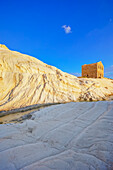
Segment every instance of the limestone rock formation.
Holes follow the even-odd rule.
[[[40,103],[46,103],[65,102],[76,101],[80,99],[81,100],[99,100],[104,99],[106,95],[110,95],[113,94],[113,80],[103,79],[80,79],[74,76],[67,73],[63,72],[55,67],[48,65],[33,57],[14,51],[9,50],[5,45],[0,45],[0,111],[5,110],[9,110],[13,109],[27,106]]]
[[[5,124],[0,126],[0,170],[39,170],[53,170],[51,169],[60,170],[113,170],[113,101],[100,101],[98,102],[75,102],[48,107],[34,113],[31,119],[26,120],[22,123],[14,124]]]

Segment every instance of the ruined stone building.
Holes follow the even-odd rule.
[[[96,63],[90,64],[88,64],[82,65],[82,77],[95,78],[103,78],[104,76],[104,67],[101,61]]]

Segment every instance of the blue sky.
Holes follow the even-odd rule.
[[[31,0],[33,1],[25,0],[21,1],[15,0],[0,1],[0,43],[5,44],[8,48],[27,54],[31,55],[39,59],[48,64],[55,66],[64,71],[70,73],[81,73],[81,65],[100,61],[101,60],[106,68],[112,68],[113,62],[113,0]]]

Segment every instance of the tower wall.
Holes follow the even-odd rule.
[[[95,78],[103,78],[104,76],[104,67],[101,61],[96,63],[90,64],[86,65],[88,64],[82,65],[82,77]]]
[[[100,62],[98,62],[97,65],[97,77],[99,78],[103,78],[104,76],[104,67],[102,63]]]
[[[95,63],[93,64],[83,65],[82,68],[82,77],[95,78],[97,78],[97,63]]]

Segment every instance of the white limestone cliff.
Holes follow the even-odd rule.
[[[113,94],[113,80],[103,79],[92,79],[78,78],[74,76],[67,73],[63,72],[55,67],[48,65],[37,59],[33,57],[14,51],[9,50],[5,45],[0,45],[0,111],[5,110],[9,110],[27,106],[42,103],[51,103],[62,102],[60,103],[81,100],[100,100],[104,99],[108,95]]]

